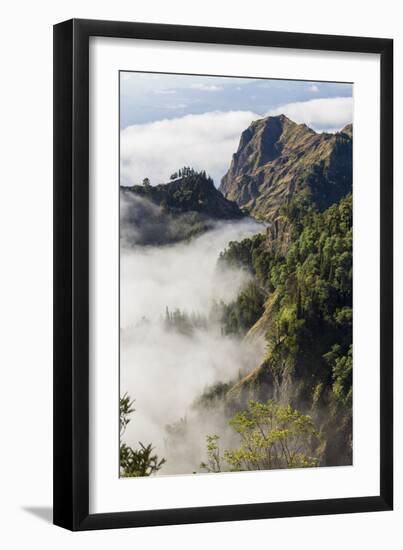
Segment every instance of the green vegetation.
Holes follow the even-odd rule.
[[[215,407],[222,402],[225,397],[226,393],[230,390],[231,386],[231,382],[218,382],[206,388],[198,399],[194,402],[194,408],[205,410],[210,409]]]
[[[306,467],[325,465],[351,464],[352,457],[352,197],[350,193],[321,213],[304,195],[286,203],[266,232],[238,242],[231,242],[218,258],[218,268],[236,268],[247,272],[248,281],[234,301],[228,304],[215,304],[209,317],[174,309],[165,309],[164,329],[190,337],[198,330],[207,330],[210,322],[220,322],[223,334],[240,338],[257,327],[266,344],[264,360],[247,374],[231,380],[220,381],[207,388],[193,404],[192,412],[223,416],[227,419],[238,444],[221,452],[219,434],[207,435],[207,458],[201,465],[202,470],[210,472]],[[166,461],[154,454],[151,444],[132,449],[122,442],[120,449],[121,476],[149,476],[159,470]],[[190,452],[185,443],[192,437],[192,420],[183,419],[166,427],[168,451],[176,458]],[[127,395],[121,399],[121,436],[135,408]],[[194,464],[200,461],[197,451],[191,456]]]
[[[152,454],[153,449],[151,444],[145,446],[140,442],[140,449],[134,450],[123,443],[120,445],[120,477],[137,477],[148,476],[160,470],[166,460],[164,459],[159,460],[157,455]]]
[[[224,459],[221,457],[219,445],[219,436],[216,434],[212,435],[207,435],[206,438],[207,462],[203,462],[199,465],[201,469],[211,473],[219,473],[224,471]]]
[[[254,278],[255,284],[264,297],[267,312],[265,330],[267,349],[266,358],[255,377],[239,384],[233,395],[241,405],[248,398],[266,399],[270,397],[281,399],[286,387],[294,389],[288,390],[290,402],[310,412],[318,421],[322,432],[328,441],[324,458],[325,464],[333,464],[340,460],[340,453],[344,452],[343,461],[351,461],[352,347],[352,196],[351,193],[321,213],[302,202],[291,203],[283,209],[281,222],[286,229],[287,245],[285,254],[278,240],[273,244],[268,236],[259,235],[230,245],[218,261],[247,270]],[[251,303],[238,297],[236,319],[251,319]],[[226,330],[230,333],[235,323],[232,314],[224,317]]]
[[[120,400],[120,477],[133,477],[148,476],[160,470],[163,465],[166,461],[164,458],[159,459],[157,455],[153,454],[152,444],[144,445],[139,441],[140,448],[135,450],[124,443],[122,439],[127,426],[131,419],[129,417],[135,410],[134,403],[126,393]]]
[[[164,326],[167,331],[174,331],[187,336],[191,336],[194,332],[195,329],[207,330],[207,319],[203,316],[194,312],[190,315],[185,312],[183,312],[177,308],[171,311],[166,307],[164,322]]]
[[[235,203],[228,200],[215,188],[213,180],[204,171],[198,172],[188,167],[184,167],[178,172],[173,173],[170,180],[167,184],[152,185],[147,177],[142,184],[129,187],[120,186],[121,220],[121,239],[125,246],[148,245],[159,246],[184,241],[188,241],[216,227],[216,220],[233,220],[243,218],[244,214]]]
[[[264,310],[264,294],[254,280],[243,288],[236,300],[229,304],[222,304],[222,308],[221,321],[225,334],[233,334],[242,335],[247,332],[250,327],[252,327],[262,314]]]
[[[217,226],[217,220],[236,220],[250,214],[257,220],[268,222],[266,232],[231,244],[219,256],[218,267],[244,270],[247,282],[232,303],[215,303],[208,317],[167,307],[163,320],[165,330],[191,338],[197,330],[207,330],[210,324],[220,324],[223,336],[255,342],[260,337],[265,344],[265,356],[251,370],[207,387],[193,404],[189,415],[166,427],[166,444],[171,464],[181,461],[185,453],[192,465],[200,463],[200,447],[188,445],[201,425],[209,432],[207,419],[219,418],[216,431],[223,429],[223,435],[207,434],[206,460],[200,464],[202,470],[211,472],[328,466],[352,463],[352,389],[353,367],[352,332],[352,125],[335,134],[319,133],[280,115],[255,121],[242,134],[238,149],[218,191],[207,173],[185,166],[172,173],[169,183],[152,186],[146,177],[143,184],[121,189],[125,232],[124,237],[130,245],[163,245],[191,239]],[[151,444],[132,449],[121,441],[120,462],[122,476],[152,475],[166,462],[154,454]],[[120,401],[121,440],[135,407],[126,394]],[[222,451],[224,437],[228,448]]]
[[[203,171],[198,172],[189,167],[183,167],[180,172],[180,178],[177,173],[171,174],[171,178],[168,183],[151,186],[148,178],[143,179],[143,185],[135,185],[131,187],[121,188],[124,193],[146,198],[154,204],[162,207],[163,211],[172,215],[176,215],[190,212],[203,214],[214,219],[238,219],[244,217],[237,204],[226,199],[215,187],[212,178]],[[176,179],[172,176],[178,176]]]
[[[320,436],[314,425],[310,416],[302,414],[290,406],[282,406],[270,401],[263,403],[250,401],[246,410],[236,413],[230,421],[230,425],[239,436],[241,443],[237,449],[227,450],[221,455],[219,445],[219,436],[215,434],[207,436],[207,461],[201,463],[200,468],[209,472],[256,470],[311,467],[319,465],[320,460],[323,449]]]
[[[181,178],[186,178],[186,177],[199,175],[203,178],[212,181],[210,177],[208,176],[204,170],[198,173],[198,172],[191,167],[185,166],[173,173],[172,173],[169,179],[171,180],[175,180]]]
[[[228,248],[219,255],[219,265],[224,264],[232,268],[244,270],[253,276],[256,282],[262,289],[266,290],[270,288],[270,270],[275,257],[267,247],[266,235],[262,234],[257,234],[252,237],[239,242],[235,241],[230,242]]]

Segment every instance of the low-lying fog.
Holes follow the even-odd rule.
[[[219,381],[228,382],[257,365],[264,349],[246,343],[239,339],[223,336],[219,325],[210,319],[207,327],[197,328],[189,335],[167,329],[164,321],[167,307],[170,312],[178,309],[187,314],[199,314],[208,318],[214,302],[234,300],[247,280],[247,274],[241,271],[217,269],[217,258],[231,240],[240,240],[265,229],[251,219],[238,222],[217,223],[216,228],[190,241],[159,247],[143,247],[121,248],[121,395],[127,392],[135,402],[135,411],[123,437],[128,445],[137,448],[139,442],[152,444],[160,458],[164,457],[168,460],[158,475],[173,473],[191,473],[198,470],[200,462],[205,459],[205,436],[223,429],[223,419],[211,417],[193,419],[191,437],[184,441],[186,458],[181,458],[167,446],[165,426],[193,415],[191,405],[207,386]]]

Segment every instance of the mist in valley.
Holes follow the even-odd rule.
[[[152,444],[158,456],[166,458],[166,462],[158,475],[200,472],[200,462],[205,459],[207,434],[218,433],[225,445],[233,436],[221,406],[207,410],[194,405],[206,389],[219,382],[226,383],[233,382],[258,364],[264,354],[264,343],[252,345],[240,337],[224,336],[219,320],[213,313],[219,302],[229,303],[235,299],[250,277],[246,272],[217,266],[217,260],[230,241],[239,240],[265,230],[262,225],[248,218],[234,222],[213,222],[212,229],[190,240],[159,246],[143,246],[144,239],[139,230],[130,233],[122,226],[122,235],[131,237],[121,240],[121,308],[120,312],[121,342],[120,385],[121,395],[128,394],[134,401],[135,410],[122,439],[130,446],[138,448],[139,442]],[[188,330],[178,330],[168,321],[176,315],[188,319]]]
[[[352,463],[352,159],[353,141],[351,85],[289,81],[234,80],[230,78],[121,73],[120,194],[120,475],[124,477],[343,465]],[[256,110],[257,97],[264,97],[268,105]]]

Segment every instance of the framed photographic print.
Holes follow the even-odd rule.
[[[54,523],[68,529],[81,530],[389,510],[393,507],[392,257],[393,201],[393,42],[389,39],[332,36],[104,21],[72,20],[54,26]]]

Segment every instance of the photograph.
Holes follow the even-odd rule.
[[[1,528],[0,547],[9,550],[89,550],[133,550],[277,550],[398,550],[403,524],[403,478],[394,466],[403,462],[402,368],[394,368],[403,358],[403,308],[403,197],[401,152],[403,139],[399,99],[403,94],[403,28],[397,2],[388,0],[372,11],[364,0],[319,6],[316,0],[264,3],[254,0],[245,3],[164,1],[136,2],[22,0],[3,4],[2,115],[3,144],[1,233],[3,338],[1,348],[2,379]]]
[[[349,466],[354,464],[353,444],[353,87],[351,82],[309,81],[251,77],[119,71],[119,131],[120,333],[119,462],[120,478]]]

